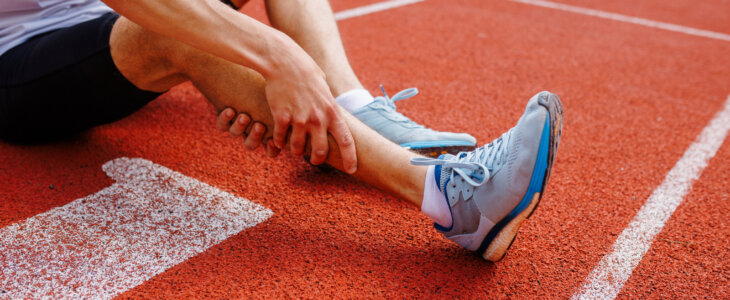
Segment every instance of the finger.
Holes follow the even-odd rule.
[[[225,108],[218,114],[216,122],[219,129],[219,130],[224,131],[228,131],[229,127],[231,126],[231,122],[235,116],[235,111],[231,108]]]
[[[244,141],[244,145],[247,149],[252,150],[258,148],[261,144],[265,130],[266,132],[265,126],[260,123],[255,122],[253,126],[251,131]]]
[[[306,141],[306,131],[303,126],[293,126],[292,134],[289,139],[289,143],[290,149],[291,154],[295,156],[299,156],[303,155]]]
[[[275,143],[274,143],[273,139],[270,139],[266,141],[266,152],[267,156],[272,157],[272,158],[277,156],[280,154],[281,150],[280,148],[276,147]]]
[[[275,124],[273,134],[273,139],[275,144],[279,149],[283,149],[286,143],[286,138],[287,132],[289,128],[291,120],[291,116],[287,113],[283,113],[276,117]]]
[[[357,168],[357,157],[355,143],[349,128],[341,118],[342,117],[336,117],[331,124],[330,131],[338,145],[343,163],[343,168],[345,172],[352,174],[356,172]]]
[[[250,122],[251,121],[249,116],[245,114],[241,113],[243,114],[239,114],[235,121],[234,121],[229,129],[229,134],[233,137],[237,137],[243,135]]]
[[[312,147],[311,152],[310,163],[314,165],[319,165],[325,162],[328,153],[329,147],[327,137],[327,131],[320,127],[318,127],[311,132],[310,131],[311,147]]]

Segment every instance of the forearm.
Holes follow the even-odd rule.
[[[351,90],[363,87],[350,65],[344,49],[333,13],[327,0],[266,0],[267,12],[272,25],[277,29],[288,35],[302,47],[316,62],[327,75],[327,81],[334,97]]]
[[[214,55],[255,70],[267,78],[289,65],[295,64],[302,55],[306,55],[302,49],[286,35],[228,7],[216,0],[201,0],[195,1],[179,0],[156,1],[152,0],[102,0],[109,6],[132,21],[149,30],[169,37]]]

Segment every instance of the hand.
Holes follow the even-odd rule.
[[[286,137],[290,127],[291,133],[288,144],[292,154],[298,156],[303,155],[308,135],[311,142],[311,155],[310,162],[315,165],[325,162],[329,149],[327,134],[331,134],[337,143],[342,157],[344,171],[351,174],[357,170],[357,160],[355,146],[353,138],[341,112],[334,99],[325,80],[325,75],[309,56],[295,64],[288,64],[286,71],[277,73],[267,78],[266,95],[275,123],[273,134],[274,145],[281,150],[286,146]]]
[[[237,137],[242,136],[244,139],[244,146],[250,150],[254,150],[263,144],[264,147],[268,156],[273,157],[277,156],[280,152],[280,148],[276,147],[271,139],[263,142],[263,137],[266,131],[266,126],[259,122],[254,122],[248,135],[245,132],[248,127],[251,120],[247,114],[243,113],[236,115],[236,112],[231,108],[226,108],[220,112],[216,120],[218,128],[222,131],[227,131],[233,137]]]

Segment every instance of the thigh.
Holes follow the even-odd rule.
[[[109,35],[118,15],[110,13],[99,18],[35,37],[0,56],[0,138],[17,142],[40,142],[69,136],[94,126],[116,121],[134,112],[159,96],[159,94],[138,89],[118,71],[111,57],[109,46]]]

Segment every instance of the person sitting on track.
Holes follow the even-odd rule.
[[[285,148],[296,156],[307,155],[314,166],[325,163],[420,207],[435,222],[434,226],[449,239],[491,261],[502,259],[522,222],[533,212],[543,193],[554,161],[562,128],[562,107],[557,95],[542,91],[530,99],[524,114],[516,126],[491,143],[475,149],[476,141],[471,135],[432,131],[396,112],[394,102],[415,95],[416,89],[403,91],[391,98],[386,95],[374,98],[363,88],[348,62],[329,3],[325,0],[267,0],[266,7],[273,28],[228,7],[240,8],[248,0],[219,1],[211,0],[43,0],[11,0],[0,2],[0,138],[13,142],[40,142],[70,135],[95,126],[116,121],[134,112],[177,84],[190,80],[220,112],[217,119],[218,127],[234,136],[243,136],[245,148],[252,150],[262,146],[272,158]],[[436,158],[422,157],[410,150],[432,153],[445,153]]]

